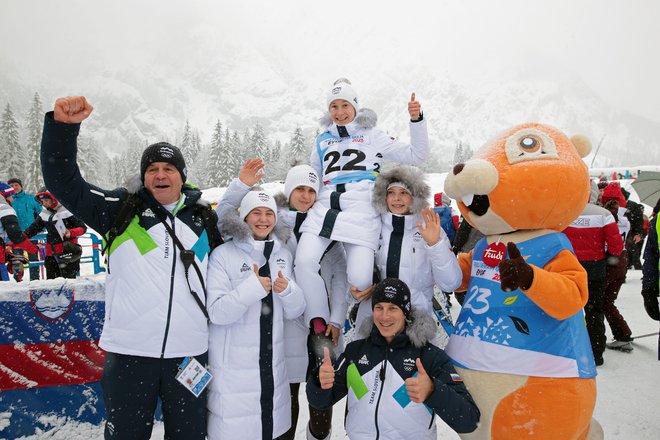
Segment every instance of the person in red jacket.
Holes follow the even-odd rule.
[[[587,272],[588,278],[589,299],[585,307],[585,318],[596,366],[602,365],[606,341],[603,304],[606,280],[606,271],[607,265],[617,264],[619,255],[623,252],[623,241],[616,222],[612,214],[606,209],[595,204],[598,198],[598,187],[592,183],[592,189],[590,201],[580,215],[564,232],[571,242],[575,253],[578,259]]]
[[[24,230],[26,236],[31,237],[39,233],[45,228],[47,233],[46,242],[46,257],[43,262],[46,269],[47,279],[53,279],[58,277],[75,278],[79,270],[81,250],[76,238],[86,232],[86,225],[60,204],[49,191],[44,188],[35,195],[35,199],[40,202],[43,208],[36,220]]]

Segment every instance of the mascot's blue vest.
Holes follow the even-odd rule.
[[[564,320],[555,319],[546,313],[521,291],[505,292],[501,290],[498,267],[490,267],[483,262],[482,255],[487,246],[486,240],[482,239],[477,244],[473,253],[471,278],[463,307],[455,326],[455,331],[446,351],[457,364],[466,368],[484,371],[503,372],[540,377],[577,377],[588,378],[596,376],[596,370],[582,311]],[[560,233],[552,233],[516,244],[528,263],[542,268],[563,249],[573,250],[566,236]],[[551,290],[543,295],[553,295]]]

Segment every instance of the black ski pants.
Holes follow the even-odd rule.
[[[198,398],[175,379],[179,365],[184,358],[164,359],[125,355],[107,352],[101,384],[103,392],[107,418],[105,429],[105,440],[150,440],[158,398],[160,398],[164,422],[165,440],[202,440],[206,439],[207,404],[207,389]],[[194,357],[203,365],[207,365],[208,353]]]
[[[589,276],[588,283],[588,293],[589,295],[587,303],[584,308],[586,325],[588,332],[595,361],[596,360],[602,359],[606,343],[606,331],[603,307],[606,278],[593,279]]]

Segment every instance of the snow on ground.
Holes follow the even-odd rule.
[[[598,398],[594,416],[603,426],[606,439],[635,440],[648,440],[657,439],[660,426],[657,412],[660,407],[660,390],[657,385],[660,374],[660,363],[657,359],[658,337],[654,335],[636,340],[634,344],[634,351],[629,354],[607,349],[604,355],[605,364],[598,368]],[[622,287],[617,304],[636,336],[658,332],[658,322],[651,320],[645,313],[641,296],[641,272],[632,270],[628,274],[628,280]],[[86,424],[64,424],[62,420],[52,416],[44,416],[44,421],[49,421],[53,428],[42,431],[32,436],[22,438],[26,440],[48,439],[59,440],[91,440],[103,438],[103,427]],[[343,427],[344,400],[335,406],[332,439],[346,439]],[[305,426],[303,422],[309,418],[303,389],[300,396],[301,404],[300,422],[297,429],[296,439],[305,439]],[[456,435],[437,418],[439,427],[438,439],[459,439]],[[164,434],[163,424],[156,423],[151,439],[162,439]],[[454,302],[452,312],[456,317],[460,307]],[[4,417],[0,413],[0,438],[2,438],[2,425]],[[608,328],[608,339],[612,338]]]

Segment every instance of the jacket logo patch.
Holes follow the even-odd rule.
[[[250,267],[245,263],[244,262],[240,269],[241,274],[242,273],[248,271],[250,271]]]
[[[155,218],[156,217],[152,210],[149,208],[147,208],[144,212],[143,210],[142,216],[147,217]]]
[[[277,258],[276,261],[276,265],[281,269],[287,268],[286,267],[287,265],[285,260],[282,258]]]
[[[358,362],[358,364],[365,365],[369,365],[369,362],[366,354],[362,356]]]
[[[403,367],[405,371],[412,371],[416,364],[415,360],[411,358],[405,358],[403,361]]]

